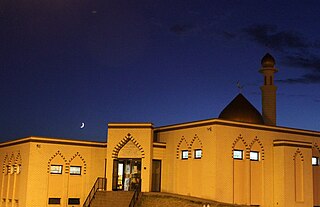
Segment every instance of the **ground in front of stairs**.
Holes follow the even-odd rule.
[[[239,205],[225,204],[213,201],[207,200],[191,197],[165,193],[143,193],[143,195],[138,205],[138,207],[203,207],[205,204],[205,207],[248,207],[244,205]]]

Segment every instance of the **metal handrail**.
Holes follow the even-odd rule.
[[[134,188],[134,194],[130,202],[129,207],[134,207],[136,204],[139,198],[139,197],[141,190],[141,179],[140,181]]]
[[[85,201],[83,205],[83,207],[90,207],[90,205],[97,191],[100,190],[105,191],[106,189],[106,180],[107,182],[106,178],[100,177],[98,177],[90,192]]]

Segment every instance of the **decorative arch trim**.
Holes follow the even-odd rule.
[[[60,156],[63,160],[64,161],[66,166],[70,166],[69,165],[69,162],[68,164],[67,160],[63,154],[59,151],[57,151],[49,160],[48,162],[47,173],[50,173],[50,166],[52,161],[55,157]],[[67,167],[66,167],[66,173],[70,172],[69,171],[69,167]],[[68,171],[67,169],[68,168]]]
[[[3,173],[7,172],[6,171],[6,167],[7,163],[6,163],[8,158],[8,154],[6,154],[4,158],[2,170]]]
[[[233,159],[233,154],[236,146],[239,141],[240,141],[244,144],[245,148],[244,150],[245,152],[245,158],[248,159],[250,158],[250,150],[247,143],[244,139],[241,134],[238,136],[239,137],[235,139],[232,145],[232,150],[231,154],[232,152],[231,156]]]
[[[317,143],[314,143],[313,146],[314,149],[315,147],[316,151],[317,149],[320,154],[320,148]]]
[[[191,149],[190,146],[187,141],[185,137],[183,136],[182,136],[177,146],[176,157],[178,160],[180,157],[180,148],[182,143],[185,142],[187,147],[188,147],[188,158],[190,158],[190,153]]]
[[[12,153],[9,160],[8,164],[11,165],[15,160],[15,158],[14,153]]]
[[[76,157],[79,157],[83,163],[83,174],[86,174],[86,162],[82,155],[78,152],[76,154],[72,156],[72,157],[69,161],[70,166],[72,162]],[[68,167],[69,169],[69,166]]]
[[[200,148],[202,151],[202,155],[203,157],[203,150],[202,150],[203,148],[203,144],[201,140],[200,139],[196,133],[195,135],[191,141],[190,144],[189,151],[189,155],[193,154],[192,153],[192,149],[193,145],[195,142],[196,141],[200,144]]]
[[[298,154],[299,156],[302,162],[303,160],[304,162],[304,157],[302,153],[299,148],[298,148],[294,154],[293,159],[294,160],[296,160],[298,158]]]
[[[195,141],[198,141],[200,145],[200,146],[202,150],[203,146],[202,142],[198,136],[197,135],[196,133],[193,139],[192,139],[190,143],[190,147],[192,147]]]
[[[118,155],[121,149],[130,141],[132,141],[135,146],[139,149],[141,153],[141,157],[143,158],[145,157],[145,153],[142,146],[139,143],[129,132],[127,135],[127,136],[120,141],[113,150],[112,154],[112,158],[114,158],[114,159],[118,158]]]
[[[21,156],[19,150],[17,154],[15,157],[15,153],[11,153],[10,158],[9,156],[6,152],[6,154],[3,161],[2,169],[2,173],[7,174],[9,172],[11,174],[15,173],[18,174],[19,174],[20,171],[17,170],[21,164],[22,163],[21,158]]]
[[[15,160],[15,164],[17,165],[18,164],[22,164],[22,161],[20,152],[18,152],[18,153]]]
[[[261,149],[261,160],[264,160],[265,156],[264,149],[263,145],[259,138],[256,136],[253,140],[249,146],[249,150],[251,151],[252,147],[255,143],[258,143]]]

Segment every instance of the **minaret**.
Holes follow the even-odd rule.
[[[275,65],[275,59],[268,53],[262,58],[261,62],[262,68],[258,71],[263,74],[264,78],[264,83],[265,84],[260,87],[262,94],[262,114],[265,124],[275,126],[276,124],[276,92],[277,88],[274,84],[274,75],[278,70],[274,67]]]

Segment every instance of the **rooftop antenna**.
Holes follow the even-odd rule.
[[[237,81],[237,88],[239,89],[239,93],[242,93],[242,89],[244,88],[243,85],[240,84],[240,81]]]

